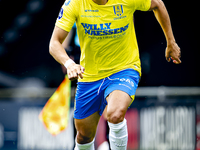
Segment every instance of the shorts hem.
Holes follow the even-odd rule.
[[[74,114],[74,118],[77,119],[84,119],[88,117],[97,112],[101,113],[98,111],[100,110],[94,110],[96,111],[91,111],[91,112],[83,116],[79,116]],[[99,115],[101,116],[100,113]]]
[[[133,95],[135,94],[131,95],[128,93],[127,92],[127,91],[122,89],[116,88],[114,89],[113,89],[106,93],[105,94],[104,98],[106,99],[109,94],[116,90],[122,91],[128,94],[131,98],[132,100],[132,96],[135,96]]]
[[[128,108],[131,106],[135,99],[135,95],[131,95],[124,90],[120,89],[116,89],[118,88],[111,90],[111,92],[107,93],[105,98],[105,100],[107,96],[111,93],[116,90],[122,91],[126,93],[130,96],[131,100],[132,100]],[[107,99],[106,101],[106,106],[107,104]]]

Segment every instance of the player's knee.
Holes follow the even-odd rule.
[[[87,134],[86,132],[86,134],[79,132],[77,132],[77,139],[76,139],[79,144],[84,144],[92,142],[94,138],[94,135],[92,134]]]
[[[110,123],[116,124],[122,122],[124,120],[125,112],[122,110],[117,110],[113,111],[108,111],[107,114],[107,118]]]

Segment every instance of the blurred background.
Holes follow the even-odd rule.
[[[172,1],[163,0],[168,10],[176,40],[182,51],[182,64],[176,65],[169,63],[165,60],[165,55],[166,41],[163,33],[152,12],[141,12],[137,11],[134,15],[135,26],[142,64],[142,77],[136,95],[136,99],[127,113],[126,117],[128,122],[129,134],[129,142],[128,149],[133,150],[139,149],[143,150],[200,150],[200,99],[199,42],[199,29],[197,23],[199,16],[197,5],[195,2],[181,1],[182,0]],[[61,66],[50,56],[48,46],[57,16],[64,0],[58,0],[54,1],[48,0],[0,0],[0,150],[22,150],[35,149],[39,150],[48,149],[72,149],[74,144],[73,113],[73,106],[75,83],[72,84],[70,120],[67,130],[55,137],[51,136],[45,129],[41,122],[37,119],[42,108],[52,94],[64,79],[64,75]],[[102,118],[98,128],[96,143],[97,148],[105,139],[103,133],[105,129],[105,125]],[[73,48],[74,43],[70,44]]]

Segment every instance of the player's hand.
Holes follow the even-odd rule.
[[[181,52],[179,47],[176,42],[173,42],[169,44],[168,45],[166,49],[165,56],[167,61],[170,62],[172,58],[173,62],[173,63],[178,64],[182,63],[181,62],[180,57],[181,59]]]
[[[83,75],[82,75],[84,72],[85,68],[78,64],[73,63],[69,65],[67,69],[67,72],[69,80],[73,80],[71,81],[78,79],[79,76],[82,80],[83,79]]]

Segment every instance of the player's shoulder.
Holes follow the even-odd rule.
[[[64,15],[67,11],[69,13],[78,14],[78,11],[82,3],[80,2],[84,0],[65,0],[64,4],[63,4],[62,8],[64,11]]]
[[[74,6],[78,7],[78,6],[82,3],[80,2],[84,0],[66,0],[63,5],[64,8],[73,7]]]
[[[122,2],[126,4],[124,5],[126,5],[132,9],[136,10],[140,10],[145,11],[149,10],[150,4],[151,4],[151,0],[117,0],[120,1],[124,1]]]

